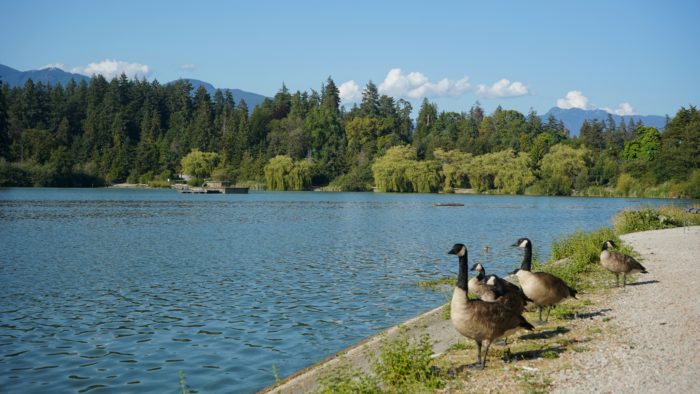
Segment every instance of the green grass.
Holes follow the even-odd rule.
[[[456,281],[456,277],[452,276],[450,277],[446,276],[441,278],[437,279],[423,281],[419,281],[417,284],[418,287],[430,290],[437,291],[443,290],[454,287]]]
[[[433,391],[443,386],[445,377],[434,367],[432,357],[432,345],[428,333],[415,340],[410,340],[406,332],[403,331],[391,340],[386,339],[381,342],[379,353],[379,358],[372,361],[372,374],[367,374],[348,366],[342,366],[325,373],[319,380],[321,388],[318,392],[323,393],[391,393],[424,392]]]
[[[615,232],[618,234],[624,234],[634,232],[661,229],[686,226],[700,225],[700,214],[695,214],[687,212],[687,207],[668,206],[641,208],[631,210],[624,210],[615,215],[613,219]],[[696,209],[699,206],[695,205]]]

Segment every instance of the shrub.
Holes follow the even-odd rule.
[[[656,208],[643,208],[639,209],[622,211],[615,215],[613,219],[616,234],[624,234],[634,232],[677,227],[693,225],[700,225],[700,214],[691,213],[685,208],[674,206],[665,206]]]

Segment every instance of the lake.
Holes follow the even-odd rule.
[[[456,274],[457,260],[446,253],[456,241],[469,246],[471,261],[483,262],[488,273],[503,274],[519,266],[521,252],[509,246],[525,235],[533,240],[536,256],[546,260],[552,240],[577,229],[590,230],[609,224],[615,212],[631,206],[679,203],[683,201],[638,199],[366,193],[262,192],[245,195],[191,195],[168,190],[75,189],[12,189],[0,189],[0,386],[3,392],[177,392],[182,371],[191,390],[208,393],[252,392],[351,345],[368,336],[448,301],[445,293],[420,289],[416,282]],[[463,203],[457,207],[436,207],[434,203]]]

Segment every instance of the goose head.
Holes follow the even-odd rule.
[[[614,240],[608,240],[603,243],[602,250],[606,250],[611,247],[613,248],[618,246],[612,241]]]
[[[480,263],[476,263],[471,267],[471,271],[474,271],[481,272],[485,271],[483,267]]]
[[[515,247],[522,248],[527,248],[527,247],[532,245],[531,241],[527,238],[519,238],[514,245],[511,246]]]
[[[448,253],[449,254],[457,255],[458,257],[462,257],[466,255],[467,251],[467,249],[465,245],[460,243],[456,243]]]

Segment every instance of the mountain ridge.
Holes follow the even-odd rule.
[[[72,78],[77,83],[83,81],[89,82],[92,78],[84,75],[68,72],[59,68],[49,67],[37,70],[20,71],[6,65],[0,64],[0,80],[10,87],[21,87],[30,79],[36,83],[40,82],[53,85],[60,84],[64,87]],[[219,88],[224,93],[230,91],[236,103],[244,99],[250,111],[264,101],[267,97],[263,95],[256,93],[233,88]],[[188,81],[193,86],[193,92],[197,90],[202,85],[208,93],[213,96],[217,88],[207,82],[195,79],[185,78],[180,78],[165,84],[170,84],[182,80]]]
[[[546,113],[539,118],[545,123],[550,115],[558,120],[561,120],[569,131],[572,137],[579,135],[581,127],[585,121],[597,120],[602,122],[607,120],[611,115],[615,123],[618,127],[622,120],[627,124],[631,119],[636,123],[642,122],[646,126],[653,126],[660,130],[664,129],[666,122],[666,117],[655,115],[627,115],[621,116],[616,114],[612,114],[602,109],[596,109],[586,110],[578,108],[564,109],[557,107],[553,107]]]

